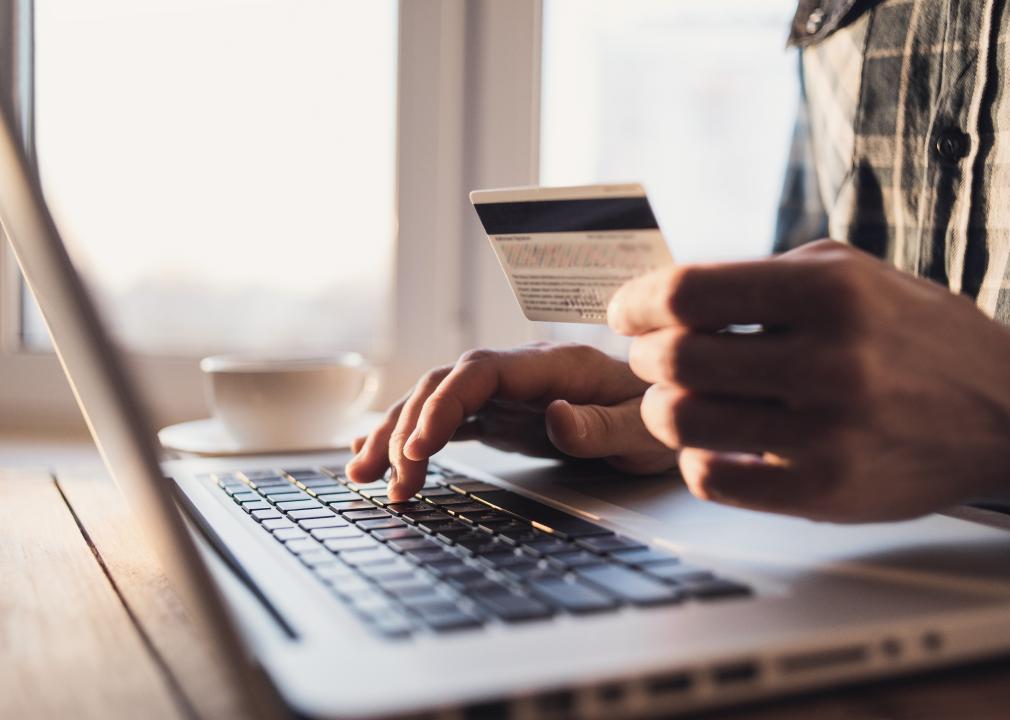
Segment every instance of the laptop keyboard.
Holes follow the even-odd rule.
[[[685,563],[666,550],[648,546],[524,496],[431,465],[424,488],[411,501],[391,503],[382,480],[365,486],[349,482],[340,467],[219,473],[212,478],[256,523],[302,562],[371,629],[387,638],[407,638],[419,632],[454,632],[479,629],[494,622],[512,623],[544,620],[563,614],[607,613],[628,606],[643,608],[752,596],[752,588]]]

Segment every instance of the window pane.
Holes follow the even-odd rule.
[[[541,182],[547,186],[629,181],[643,182],[676,261],[723,260],[761,256],[769,253],[797,98],[795,55],[784,48],[794,0],[544,0],[541,148]],[[553,325],[547,333],[556,339],[585,342],[622,356],[627,350],[627,341],[595,326]]]
[[[314,350],[348,345],[381,356],[389,341],[395,222],[396,0],[88,0],[37,0],[37,142],[44,187],[70,249],[98,295],[116,333],[131,349],[158,354],[195,354],[234,349]]]
[[[553,185],[624,181],[643,181],[676,260],[683,261],[754,257],[769,251],[796,103],[796,57],[784,48],[794,0],[544,0],[541,181]]]

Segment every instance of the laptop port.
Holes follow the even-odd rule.
[[[625,698],[627,694],[627,689],[625,685],[618,683],[612,683],[601,686],[597,689],[597,697],[603,703],[609,705],[621,703]]]
[[[660,676],[656,676],[646,681],[646,691],[652,695],[658,696],[667,695],[685,692],[691,688],[693,683],[691,676],[687,673],[679,672]]]
[[[714,682],[719,685],[733,685],[745,683],[752,681],[758,676],[759,671],[758,664],[752,661],[744,661],[716,667],[712,672],[712,677]]]
[[[556,691],[539,696],[536,700],[536,705],[538,710],[544,713],[553,715],[558,714],[566,717],[573,711],[575,704],[575,696],[573,692],[569,691]]]
[[[492,701],[469,706],[464,710],[463,715],[464,720],[508,720],[511,714],[510,711],[511,706],[509,701],[505,700],[499,701]]]
[[[867,656],[867,649],[862,646],[851,646],[810,652],[793,654],[783,657],[780,661],[781,670],[786,673],[793,673],[819,670],[844,665],[863,662]]]

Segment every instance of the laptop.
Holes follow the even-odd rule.
[[[449,449],[435,458],[424,489],[408,503],[390,503],[380,483],[355,487],[343,475],[348,453],[160,462],[143,404],[60,240],[37,181],[5,116],[0,133],[0,217],[102,456],[208,643],[246,717],[375,718],[599,718],[664,716],[993,657],[1010,652],[1010,535],[992,514],[964,509],[903,523],[854,527],[818,524],[705,504],[690,497],[673,477],[630,479],[589,464],[559,466],[470,445]]]

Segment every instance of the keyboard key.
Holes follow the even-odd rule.
[[[284,518],[268,520],[262,521],[262,526],[268,530],[272,531],[292,528],[296,527],[294,523],[289,520]]]
[[[603,565],[578,568],[576,572],[584,579],[623,600],[642,606],[656,605],[677,602],[681,599],[681,593],[675,588],[627,568],[615,565]]]
[[[350,500],[344,499],[329,504],[330,508],[335,511],[341,513],[349,511],[368,510],[375,509],[375,506],[367,501],[358,499]]]
[[[314,540],[307,537],[302,532],[302,537],[298,539],[294,539],[285,543],[285,547],[292,552],[298,554],[315,551],[321,549],[319,543]],[[291,531],[279,531],[279,533],[285,533]],[[278,537],[277,532],[274,537]]]
[[[299,528],[289,528],[285,529],[280,529],[274,532],[274,537],[285,542],[291,540],[295,540],[308,538],[308,534]]]
[[[385,506],[385,509],[393,513],[398,515],[405,512],[427,512],[431,509],[426,503],[415,501],[409,501],[407,502],[393,503]]]
[[[256,510],[265,510],[273,508],[268,502],[261,500],[258,501],[246,502],[241,503],[242,509],[250,513]]]
[[[651,548],[639,549],[623,550],[612,552],[610,556],[623,563],[638,567],[643,567],[651,564],[662,563],[679,562],[679,559],[674,555],[664,551]]]
[[[336,517],[332,512],[325,508],[320,508],[301,510],[294,510],[287,513],[288,517],[298,521],[310,519],[328,519]]]
[[[387,541],[387,547],[389,547],[397,552],[404,552],[411,551],[423,548],[436,548],[437,544],[431,540],[421,537],[416,538],[407,538]]]
[[[283,515],[279,511],[272,509],[268,510],[256,510],[249,514],[258,521],[272,519],[282,519]]]
[[[290,493],[298,489],[289,483],[285,482],[285,483],[260,489],[261,494],[267,497],[271,497]]]
[[[647,549],[645,545],[630,538],[614,535],[603,537],[594,537],[584,538],[577,541],[579,545],[593,552],[600,553],[609,553],[620,550]]]
[[[387,638],[396,639],[409,637],[414,629],[414,625],[403,613],[395,608],[365,612],[360,615],[375,631]]]
[[[342,465],[334,465],[321,468],[321,471],[331,476],[336,477],[343,477],[345,472],[345,467]]]
[[[400,540],[411,538],[419,538],[423,537],[419,532],[411,528],[405,527],[396,527],[392,528],[379,530],[372,532],[373,537],[383,541]]]
[[[311,530],[311,536],[320,541],[336,539],[358,538],[361,537],[361,533],[355,529],[350,527],[333,527],[331,528],[320,528]]]
[[[424,623],[433,630],[437,632],[450,632],[476,628],[483,626],[481,620],[466,612],[457,608],[440,609],[435,610],[421,611],[419,613]]]
[[[430,503],[437,506],[468,505],[472,504],[471,500],[465,496],[460,495],[447,491],[446,495],[433,496],[429,495],[425,499]]]
[[[259,493],[246,491],[233,494],[232,497],[237,503],[262,501],[263,497]]]
[[[337,553],[348,553],[365,550],[370,550],[378,547],[378,543],[374,540],[366,535],[361,535],[357,537],[324,539],[323,543],[328,550]]]
[[[385,530],[397,528],[404,528],[406,524],[402,521],[388,516],[380,519],[362,521],[357,523],[358,527],[367,530]]]
[[[550,536],[543,533],[533,530],[528,526],[522,526],[518,527],[511,527],[499,529],[497,535],[505,541],[518,546],[532,543],[546,538]]]
[[[481,492],[488,492],[497,491],[502,489],[494,485],[481,481],[474,480],[463,477],[456,477],[454,478],[448,478],[449,487],[452,489],[462,493]]]
[[[296,469],[284,469],[283,472],[292,477],[298,479],[308,479],[322,477],[318,470],[311,468],[298,468]]]
[[[352,498],[353,494],[342,486],[335,483],[327,485],[306,486],[305,492],[317,497],[321,498],[325,496],[331,500],[346,499]]]
[[[388,581],[397,580],[408,580],[417,577],[417,572],[413,565],[400,558],[395,558],[391,562],[378,564],[365,565],[357,569],[361,574],[375,581],[384,580]]]
[[[580,582],[567,581],[563,579],[551,578],[535,580],[529,583],[530,590],[552,605],[573,613],[578,614],[598,612],[616,608],[619,604],[616,600]]]
[[[553,615],[553,610],[546,604],[538,600],[509,592],[480,590],[468,592],[466,595],[500,619],[506,622],[517,622],[547,618]]]
[[[483,513],[487,511],[486,506],[468,499],[463,503],[458,503],[441,506],[448,512],[457,517],[461,517],[469,520],[468,514],[477,513]]]
[[[407,550],[405,553],[406,557],[417,563],[423,564],[431,562],[436,562],[441,560],[454,559],[454,556],[443,549],[429,544],[430,546]]]
[[[530,542],[523,545],[524,550],[536,555],[540,555],[544,556],[570,552],[575,549],[572,544],[555,538],[546,538]]]
[[[471,496],[484,503],[544,526],[565,537],[580,538],[612,534],[608,530],[539,502],[511,492],[497,489],[490,491],[471,491]]]
[[[376,583],[385,591],[399,599],[404,598],[438,598],[443,597],[438,588],[433,582],[415,576],[405,578],[376,578]],[[385,566],[375,566],[380,568]]]
[[[280,502],[276,503],[276,507],[280,510],[287,512],[295,510],[316,509],[321,509],[323,506],[315,500],[309,499],[301,500],[287,502]]]
[[[300,492],[291,492],[276,494],[269,496],[270,501],[276,504],[302,500],[312,500],[311,496],[303,492],[299,491]]]
[[[390,563],[399,559],[399,556],[395,553],[382,546],[380,546],[372,550],[362,550],[350,552],[345,552],[341,554],[341,559],[349,565],[356,566],[361,566],[375,564]]]
[[[432,510],[430,511],[418,513],[412,512],[407,512],[401,513],[401,517],[405,520],[414,524],[423,525],[451,521],[451,516],[442,512]]]
[[[340,528],[350,526],[347,522],[332,513],[328,513],[327,515],[319,517],[309,518],[298,520],[298,525],[307,531],[322,528]]]
[[[339,563],[333,554],[321,548],[316,550],[300,553],[298,555],[299,560],[306,565],[313,568],[315,570],[321,566],[332,565],[339,565]]]
[[[307,487],[315,488],[320,487],[337,487],[344,488],[343,484],[331,477],[321,475],[316,477],[310,478],[300,479],[299,483]]]
[[[668,582],[675,583],[698,581],[714,579],[714,575],[710,572],[698,567],[679,562],[652,564],[643,569],[650,575]]]
[[[390,517],[385,511],[375,508],[368,510],[357,510],[346,512],[342,512],[342,517],[349,521],[356,522],[364,520],[381,519],[386,519]]]
[[[547,556],[548,563],[563,568],[575,568],[605,564],[605,560],[600,556],[584,550],[578,550],[578,551]]]
[[[459,497],[459,494],[446,488],[437,486],[432,488],[424,487],[417,495],[425,500],[444,497]]]
[[[753,595],[753,590],[746,585],[732,581],[719,578],[714,578],[687,583],[680,586],[683,591],[691,598],[702,601],[746,597]]]
[[[243,471],[242,474],[248,479],[255,482],[257,481],[280,477],[275,469],[260,469],[258,470],[251,470]]]

